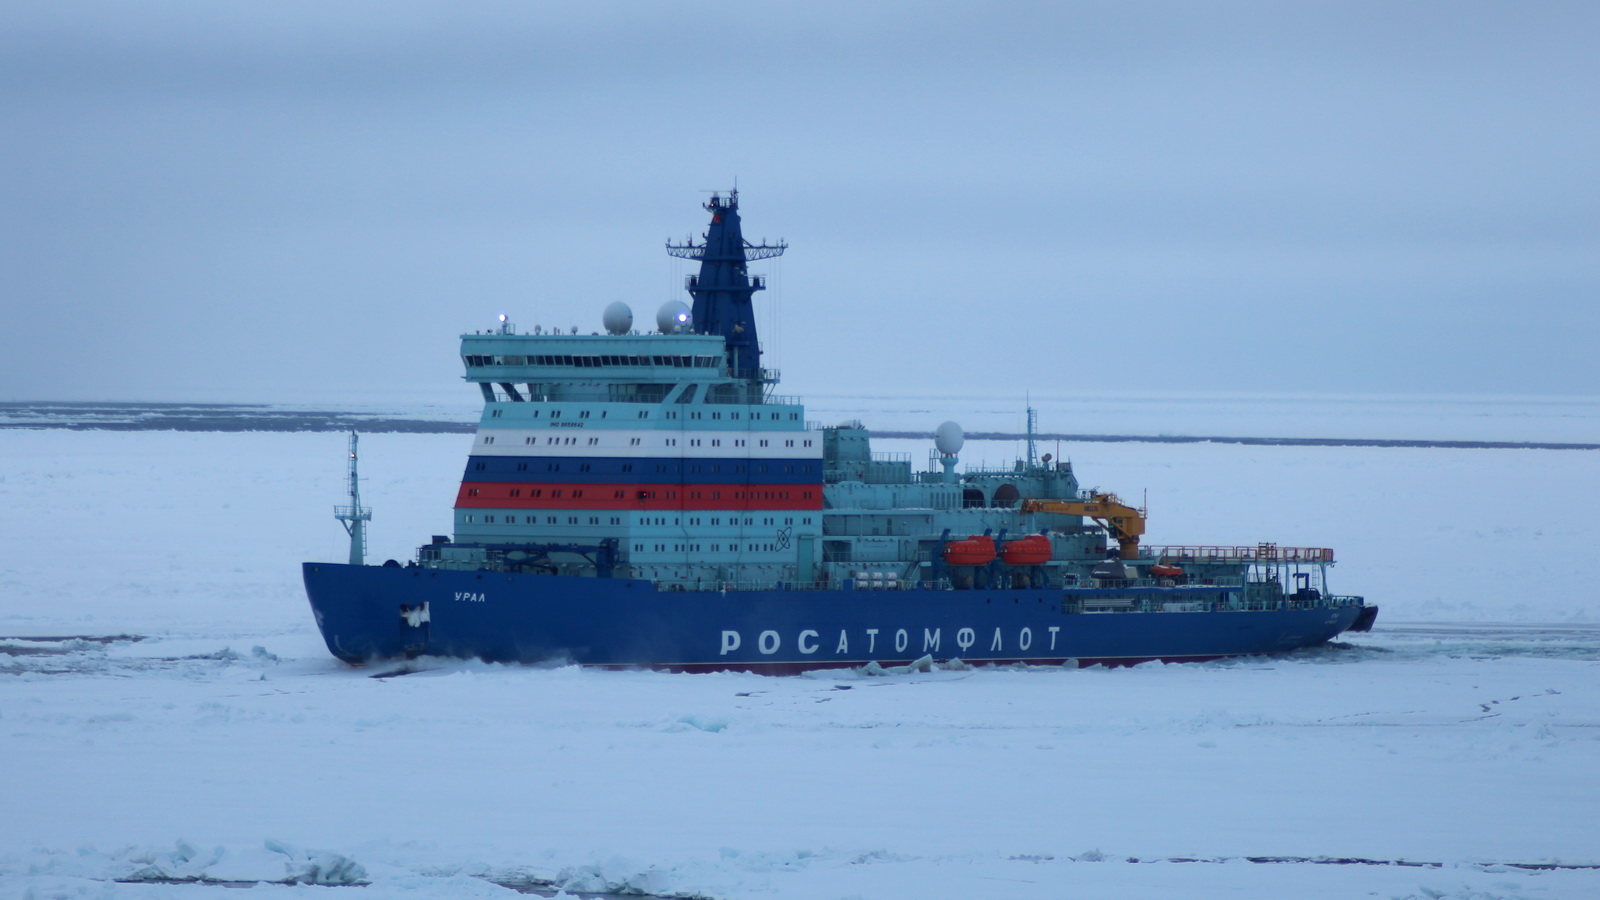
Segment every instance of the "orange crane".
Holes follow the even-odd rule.
[[[1022,513],[1049,513],[1090,517],[1107,530],[1119,545],[1119,558],[1126,560],[1137,559],[1139,555],[1139,541],[1145,529],[1145,511],[1127,506],[1116,495],[1108,493],[1093,493],[1088,500],[1025,500],[1020,508]]]

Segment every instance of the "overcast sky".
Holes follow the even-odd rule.
[[[704,229],[706,192],[739,183],[747,237],[789,240],[785,258],[751,267],[773,277],[760,323],[785,393],[1299,392],[1600,395],[1600,3],[894,3],[176,2],[7,2],[0,7],[0,398],[380,402],[474,392],[459,383],[458,335],[495,322],[597,329],[606,304],[625,299],[641,323],[681,292],[682,267],[661,244]]]

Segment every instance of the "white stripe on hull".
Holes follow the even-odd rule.
[[[479,429],[474,438],[472,454],[479,456],[525,457],[712,458],[785,459],[822,459],[822,438],[819,432],[708,431],[702,430],[663,431],[651,430],[552,428],[534,429]]]

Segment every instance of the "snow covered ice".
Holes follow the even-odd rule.
[[[301,559],[342,559],[345,537],[330,513],[343,494],[342,434],[1,431],[0,491],[0,893],[36,897],[223,897],[238,883],[272,894],[315,890],[326,896],[512,897],[516,888],[713,897],[1600,897],[1600,628],[1594,583],[1600,455],[1595,452],[1083,444],[1062,447],[1088,483],[1147,498],[1157,542],[1326,544],[1340,553],[1332,586],[1382,605],[1377,631],[1289,657],[1112,669],[940,669],[777,678],[497,666],[444,659],[350,669],[323,648],[297,579]],[[375,508],[371,555],[400,558],[447,525],[466,437],[378,434],[363,439],[363,494]],[[964,457],[999,462],[1010,450],[971,443]]]

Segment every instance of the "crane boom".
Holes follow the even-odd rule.
[[[1136,559],[1139,555],[1139,541],[1145,529],[1145,511],[1126,506],[1116,495],[1108,493],[1094,493],[1086,500],[1025,500],[1020,508],[1023,513],[1049,513],[1089,517],[1108,530],[1119,546],[1119,558],[1126,560]]]

